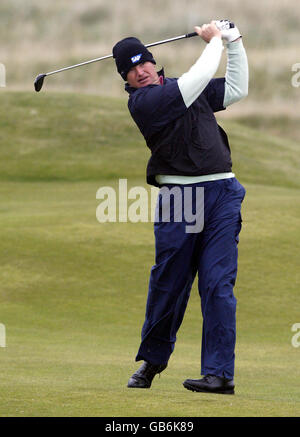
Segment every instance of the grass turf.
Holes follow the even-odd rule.
[[[2,95],[3,116],[0,121],[0,179],[1,299],[0,322],[6,326],[6,348],[0,348],[1,376],[0,416],[300,416],[300,397],[298,387],[300,349],[292,346],[292,325],[299,321],[299,244],[300,204],[299,147],[293,140],[284,140],[231,121],[222,121],[231,141],[234,171],[247,190],[243,211],[243,226],[239,247],[239,271],[235,292],[238,301],[235,396],[213,395],[189,392],[183,388],[182,381],[188,377],[197,378],[200,373],[201,316],[199,299],[195,282],[185,318],[179,333],[175,350],[166,371],[156,378],[150,390],[131,390],[126,388],[127,380],[137,366],[134,359],[138,346],[145,306],[149,272],[154,262],[154,243],[152,223],[98,223],[96,219],[96,192],[100,186],[117,186],[118,178],[128,178],[128,186],[145,185],[145,168],[149,154],[138,131],[129,118],[124,100],[98,98],[68,94],[53,94],[13,93],[5,91]]]

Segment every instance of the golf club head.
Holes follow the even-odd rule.
[[[40,91],[43,85],[44,79],[46,76],[46,74],[39,74],[36,78],[34,82],[35,91],[38,92]]]

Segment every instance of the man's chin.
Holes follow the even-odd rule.
[[[147,86],[151,84],[151,82],[148,77],[147,79],[139,81],[138,83],[140,88],[141,87]]]

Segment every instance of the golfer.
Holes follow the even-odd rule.
[[[196,207],[196,189],[204,189],[204,201],[203,226],[200,232],[186,232],[186,219],[175,220],[176,213],[174,202],[170,204],[170,221],[162,220],[163,197],[159,194],[154,226],[155,240],[155,264],[151,270],[145,318],[142,330],[140,346],[135,360],[144,362],[128,381],[129,388],[149,388],[155,375],[164,370],[174,349],[177,332],[182,322],[193,282],[197,273],[203,321],[201,360],[201,379],[187,379],[182,385],[191,391],[234,394],[234,370],[236,331],[236,299],[233,293],[237,272],[238,243],[241,226],[241,205],[245,195],[245,190],[232,173],[231,153],[226,133],[217,123],[214,114],[248,95],[248,63],[240,33],[236,27],[220,31],[215,21],[194,29],[207,44],[201,56],[189,70],[178,78],[165,77],[163,70],[156,72],[156,62],[152,55],[138,39],[133,37],[123,39],[114,46],[113,53],[118,71],[126,83],[125,88],[129,95],[128,108],[152,153],[147,168],[147,183],[163,188],[181,190],[184,199],[184,188],[189,187],[193,190],[192,207]],[[227,65],[225,78],[213,78],[219,66],[225,44],[227,51]]]

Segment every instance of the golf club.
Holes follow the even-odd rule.
[[[64,71],[76,68],[81,66],[86,65],[106,59],[113,57],[113,55],[111,54],[98,58],[97,58],[77,64],[53,71],[47,73],[41,74],[39,74],[36,78],[34,82],[35,91],[38,92],[40,91],[43,85],[44,79],[47,75],[48,76]],[[187,38],[193,37],[199,35],[195,32],[194,32],[182,35],[168,39],[163,40],[149,44],[145,45],[146,48],[150,47],[182,39]]]
[[[86,65],[106,59],[113,57],[113,55],[111,54],[101,57],[97,58],[77,64],[46,73],[40,74],[37,76],[34,82],[34,87],[36,92],[39,92],[42,88],[45,77],[68,70],[76,68],[82,66]],[[185,34],[175,37],[159,41],[145,45],[146,48],[159,45],[167,43],[186,38],[190,38],[198,35],[196,31],[191,33]],[[221,20],[216,22],[219,29],[226,28],[233,28],[235,24],[227,20]]]

